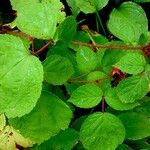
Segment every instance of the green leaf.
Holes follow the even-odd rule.
[[[139,75],[137,76],[133,76],[129,77],[124,80],[120,81],[119,85],[116,87],[116,91],[118,96],[123,103],[132,103],[137,100],[139,100],[145,96],[148,92],[148,80],[143,76]]]
[[[80,139],[83,145],[86,149],[93,150],[115,150],[118,146],[118,145],[122,143],[125,137],[125,130],[123,125],[121,121],[115,116],[111,114],[107,113],[94,113],[87,118],[82,125],[80,132]]]
[[[99,61],[95,52],[93,52],[93,50],[91,48],[87,47],[81,46],[79,50],[77,52],[76,59],[78,66],[79,70],[82,72],[88,72],[93,70],[97,67],[98,61]]]
[[[84,43],[88,43],[90,40],[89,36],[88,35],[88,34],[83,31],[77,31],[73,39],[73,41],[79,41]],[[76,44],[75,45],[72,41],[72,43],[70,43],[69,48],[74,49],[72,50],[78,51],[80,48],[80,46]]]
[[[77,142],[79,136],[78,132],[70,128],[67,129],[63,131],[60,131],[57,135],[53,137],[49,140],[45,142],[38,146],[33,147],[32,150],[49,150],[47,149],[54,150],[71,150],[73,147]]]
[[[23,32],[37,38],[42,39],[49,39],[53,38],[54,35],[56,30],[57,20],[54,10],[53,12],[50,6],[45,3],[32,3],[29,5],[20,5],[21,9],[19,9],[17,13],[16,24],[19,29]]]
[[[71,7],[72,15],[76,17],[78,15],[80,11],[80,10],[76,4],[76,0],[66,0],[69,6]]]
[[[51,55],[59,55],[66,58],[70,60],[70,61],[73,65],[74,69],[76,69],[77,65],[76,60],[76,56],[74,51],[68,48],[66,44],[62,41],[58,41],[55,45],[52,46],[51,45],[47,54],[47,57]]]
[[[73,92],[70,99],[69,98],[69,102],[70,102],[77,106],[77,107],[86,108],[91,108],[99,104],[102,98],[103,94],[102,90],[97,86],[94,84],[88,84],[81,86],[74,91]]]
[[[67,93],[71,95],[73,91],[77,89],[81,84],[79,83],[66,83],[65,85],[67,92]]]
[[[76,119],[72,124],[72,128],[73,128],[78,131],[80,131],[82,125],[85,120],[85,119],[89,116],[86,115],[82,116]]]
[[[105,37],[97,33],[92,33],[92,31],[89,32],[91,32],[91,36],[92,36],[94,42],[98,45],[98,44],[103,45],[109,44],[108,43],[108,39]],[[99,61],[98,65],[97,66],[97,67],[101,67],[102,65],[102,60],[104,55],[106,51],[106,48],[98,48],[96,53],[98,58],[97,58]]]
[[[148,117],[149,119],[150,117],[150,97],[145,96],[142,100],[142,101],[141,105],[137,107],[134,108],[133,111]],[[145,102],[143,102],[144,100],[148,100]]]
[[[61,40],[67,44],[69,44],[75,35],[76,31],[77,25],[75,18],[71,16],[68,17],[58,26],[55,37],[56,40]]]
[[[131,140],[133,141],[130,140],[129,144],[135,149],[140,150],[138,149],[143,150],[149,150],[150,149],[150,145],[148,139],[149,138],[144,138],[146,139],[136,140]]]
[[[37,143],[41,143],[46,140],[55,135],[62,129],[63,130],[67,128],[69,124],[72,117],[72,113],[69,107],[62,101],[56,96],[51,93],[44,91],[43,92],[35,108],[28,114],[20,118],[18,118],[10,119],[9,122],[14,128],[19,130],[24,137],[27,137],[33,141]]]
[[[148,118],[138,113],[130,112],[129,112],[119,115],[119,117],[123,123],[125,127],[126,131],[126,137],[127,139],[136,140],[142,139],[147,137],[150,136],[150,122]]]
[[[125,144],[123,144],[119,145],[119,147],[115,150],[134,150],[132,148]]]
[[[10,3],[11,1],[12,8],[13,10],[20,11],[22,8],[22,6],[27,5],[27,6],[38,3],[40,1],[38,0],[27,0],[29,1],[19,0],[20,1],[16,0],[11,0]]]
[[[61,85],[65,83],[72,75],[74,72],[73,67],[71,63],[67,58],[59,56],[60,55],[50,55],[50,56],[46,58],[47,59],[43,62],[44,72],[44,77],[47,82],[51,84],[57,85]]]
[[[24,45],[24,42],[18,37],[13,36],[9,35],[0,35],[0,44],[1,42],[0,49],[0,98],[0,113],[5,113],[7,117],[13,117],[22,116],[31,111],[36,104],[37,101],[40,96],[41,92],[43,77],[43,69],[41,63],[38,58],[35,57],[30,54],[27,48],[27,45]]]
[[[114,66],[122,71],[127,73],[136,75],[137,74],[141,73],[143,70],[144,72],[144,70],[146,66],[146,62],[145,58],[142,54],[138,53],[129,53],[127,54],[121,58],[119,62],[117,62]]]
[[[63,20],[64,22],[64,20],[66,16],[66,14],[64,10],[65,9],[63,3],[59,0],[38,0],[42,2],[40,3],[45,3],[52,11],[55,16],[55,17],[57,21],[57,23],[61,23]]]
[[[90,81],[103,80],[108,77],[107,76],[105,73],[104,73],[100,71],[96,71],[89,73],[87,76],[87,80]]]
[[[107,5],[109,0],[75,0],[76,4],[77,7],[81,9],[80,10],[86,14],[91,13],[93,13],[100,10]]]
[[[128,110],[132,109],[137,106],[140,104],[138,102],[130,103],[123,103],[119,98],[117,94],[115,89],[111,88],[105,93],[105,99],[108,105],[114,109],[117,110]]]
[[[120,7],[116,9],[116,8],[111,12],[110,17],[108,23],[108,27],[111,33],[120,39],[126,42],[133,43],[138,43],[139,39],[142,33],[143,34],[144,34],[148,32],[148,21],[146,15],[144,11],[138,4],[131,2],[124,2]]]
[[[114,49],[115,50],[109,49],[108,48],[105,52],[104,56],[103,56],[101,64],[102,64],[103,70],[104,72],[108,73],[112,71],[112,66],[117,63],[120,59],[128,53],[126,50]],[[119,45],[117,46],[124,45],[124,46],[126,45],[122,42],[118,41],[113,41],[108,45]]]

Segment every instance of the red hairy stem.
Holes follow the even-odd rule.
[[[49,46],[54,44],[55,43],[51,40],[49,40],[44,46],[32,54],[37,55],[39,55],[49,47]]]
[[[94,45],[94,47],[93,46],[93,44],[89,43],[85,43],[78,41],[72,41],[73,44],[78,45],[85,46],[93,48],[95,48],[96,47],[97,48],[101,48],[116,49],[131,50],[141,50],[144,48],[141,46],[135,46],[121,45],[102,45],[98,44]]]

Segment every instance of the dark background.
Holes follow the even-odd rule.
[[[8,23],[14,20],[15,16],[15,14],[11,7],[10,2],[10,0],[0,0],[0,25]],[[99,12],[101,18],[104,24],[105,30],[106,28],[106,23],[108,19],[110,13],[114,7],[118,7],[122,2],[128,1],[130,0],[109,0],[109,4]],[[86,20],[81,24],[86,24],[90,27],[89,28],[96,31],[96,27],[95,14],[90,14],[86,15],[82,13],[80,13],[77,18],[78,21],[84,19]],[[142,3],[144,4],[139,4],[142,6],[146,13],[148,18],[150,18],[150,3]],[[71,12],[66,2],[66,0],[60,0],[64,3],[65,7],[65,12],[66,10],[68,16],[69,14],[70,16]],[[150,22],[150,19],[149,20]],[[150,29],[150,26],[149,27]]]

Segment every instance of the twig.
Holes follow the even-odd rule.
[[[101,106],[102,108],[102,112],[105,112],[105,102],[104,98],[102,98],[102,102]]]
[[[40,54],[48,48],[49,46],[54,44],[55,43],[51,40],[49,40],[44,46],[35,52],[34,53],[35,55],[39,55]]]
[[[142,50],[143,48],[143,46],[131,46],[117,45],[104,45],[96,44],[95,47],[100,48],[116,49],[120,49],[131,50],[140,50],[138,49]],[[89,43],[85,43],[78,41],[72,41],[73,44],[78,45],[85,46],[93,48],[93,44]]]
[[[29,40],[29,41],[33,41],[34,38],[31,36],[22,32],[17,31],[13,31],[3,30],[5,31],[1,31],[1,33],[4,33],[13,35],[23,37]]]
[[[91,83],[95,82],[95,80],[87,81],[89,80],[68,80],[68,83]]]

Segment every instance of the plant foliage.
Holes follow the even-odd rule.
[[[108,16],[106,27],[103,23],[99,14],[101,10],[109,4],[110,0],[69,0],[65,1],[55,0],[10,0],[13,10],[16,11],[16,17],[14,21],[8,24],[3,24],[9,28],[1,32],[0,37],[0,150],[16,150],[20,149],[39,150],[115,150],[150,149],[149,139],[150,135],[150,100],[149,96],[150,88],[150,63],[149,59],[150,53],[150,38],[148,28],[148,19],[144,10],[139,4],[149,2],[149,0],[136,0],[123,2],[117,7],[112,9]],[[81,13],[87,15],[96,14],[96,19],[97,31],[93,31],[81,20],[77,17]],[[109,38],[108,34],[113,34],[113,39]],[[71,11],[69,16],[65,7]]]

